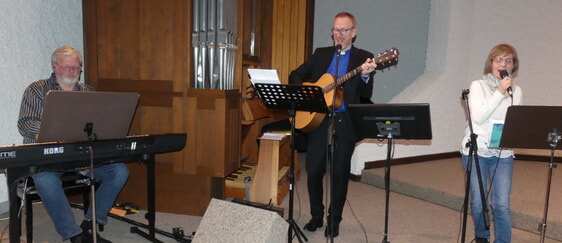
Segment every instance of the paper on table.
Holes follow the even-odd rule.
[[[280,133],[275,133],[268,132],[264,133],[260,139],[273,140],[279,140],[279,141],[285,137],[286,136],[288,135]]]
[[[279,84],[281,83],[278,77],[277,71],[274,69],[248,69],[248,71],[252,84],[261,83],[275,84]]]

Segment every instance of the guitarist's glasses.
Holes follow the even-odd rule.
[[[332,34],[337,34],[339,32],[341,34],[345,34],[350,30],[354,29],[356,27],[351,27],[353,28],[343,29],[336,29],[332,28],[331,30]]]

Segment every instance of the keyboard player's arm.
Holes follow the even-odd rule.
[[[40,91],[41,87],[37,86],[30,85],[25,91],[22,100],[17,125],[19,133],[24,137],[23,143],[35,143],[39,131],[41,120],[41,107],[43,107],[46,92]]]

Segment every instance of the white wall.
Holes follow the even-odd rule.
[[[0,117],[0,145],[20,144],[22,139],[17,130],[16,126],[21,98],[24,90],[31,82],[50,77],[51,72],[50,65],[50,56],[57,47],[68,44],[83,53],[82,6],[82,2],[77,0],[28,0],[22,1],[0,0],[0,86],[0,105],[2,113]],[[2,173],[0,180],[0,212],[7,212],[7,190],[5,177]]]
[[[413,83],[390,101],[394,103],[411,102],[430,102],[431,111],[433,138],[427,145],[400,145],[412,142],[398,141],[395,150],[395,158],[458,151],[466,120],[461,98],[461,91],[469,87],[470,82],[481,77],[486,57],[492,47],[500,43],[510,43],[517,49],[520,60],[519,76],[513,82],[522,87],[524,96],[523,100],[525,105],[562,105],[560,95],[562,83],[559,79],[561,72],[559,66],[562,55],[562,28],[562,19],[559,14],[562,10],[562,1],[548,0],[529,1],[525,0],[498,0],[494,1],[480,0],[471,1],[457,0],[444,1],[440,0],[432,0],[431,3],[426,64],[425,73]],[[371,145],[360,145],[355,160],[369,161],[386,159],[386,147]],[[543,154],[548,151],[533,151],[532,154]]]

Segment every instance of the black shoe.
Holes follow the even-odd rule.
[[[489,243],[490,241],[486,238],[484,238],[476,237],[474,241],[476,243]]]
[[[328,224],[325,230],[325,236],[328,237],[334,238],[338,236],[339,234],[339,223],[336,223],[332,225]]]
[[[89,235],[84,232],[81,233],[70,238],[70,242],[73,243],[89,243],[93,242],[93,240],[90,235]]]
[[[315,229],[322,227],[323,225],[323,221],[322,219],[318,220],[312,219],[306,224],[305,224],[303,228],[308,231],[313,232],[317,230]]]
[[[103,238],[98,234],[96,234],[96,242],[99,243],[112,243],[112,242],[108,240]],[[85,233],[91,240],[92,243],[93,241],[93,235],[91,231],[91,230]]]
[[[90,221],[85,220],[81,223],[80,227],[82,228],[84,234],[88,235],[88,237],[90,237],[92,243],[93,241],[92,226],[92,222]],[[96,241],[99,243],[110,243],[112,242],[108,240],[103,238],[98,234],[100,233],[96,233]]]

